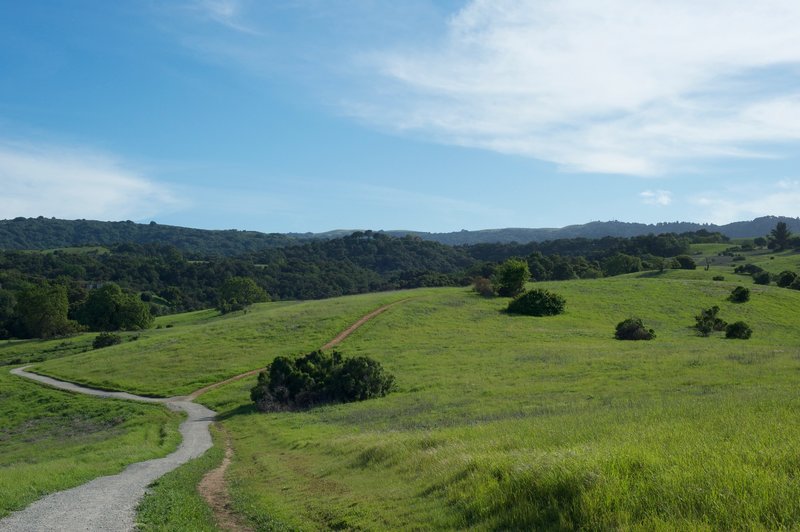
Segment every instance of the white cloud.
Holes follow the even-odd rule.
[[[365,59],[378,75],[367,95],[347,104],[350,112],[368,122],[441,141],[549,160],[576,171],[648,175],[660,174],[705,158],[772,156],[769,144],[800,142],[800,3],[795,0],[668,0],[473,0],[451,19],[438,47],[411,46],[369,54]]]
[[[672,194],[670,191],[662,190],[656,190],[654,191],[648,190],[640,193],[640,196],[644,204],[650,205],[669,206],[672,202]]]
[[[64,218],[86,218],[106,220],[143,220],[174,206],[179,203],[169,188],[151,181],[108,156],[77,149],[51,146],[35,146],[0,141],[0,188],[3,192],[0,204],[0,219],[40,216]]]
[[[258,34],[260,33],[244,21],[243,6],[239,0],[193,0],[189,5],[190,9],[204,17],[235,31],[248,34]]]
[[[800,181],[794,180],[782,180],[777,182],[731,188],[721,191],[709,192],[697,195],[689,201],[702,209],[701,214],[702,219],[713,223],[721,224],[768,215],[800,216]]]

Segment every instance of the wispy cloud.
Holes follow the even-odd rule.
[[[125,219],[142,220],[168,209],[174,208],[180,203],[169,188],[154,182],[110,156],[79,149],[44,145],[23,144],[16,142],[0,141],[0,187],[3,191],[0,207],[0,218],[5,219],[20,216],[50,216],[62,218],[88,218],[106,220],[120,220]]]
[[[800,142],[800,4],[795,0],[673,0],[665,3],[653,0],[559,0],[473,0],[451,19],[437,47],[416,45],[368,54],[365,59],[376,75],[367,94],[346,104],[352,114],[372,124],[444,142],[545,159],[573,171],[650,175],[693,166],[699,159],[774,156],[773,144]]]
[[[765,182],[756,185],[733,187],[727,189],[699,194],[689,200],[700,209],[703,220],[719,224],[768,215],[798,216],[798,205],[800,205],[800,180],[782,180],[777,182]]]
[[[244,13],[244,8],[240,0],[194,0],[188,4],[189,9],[202,17],[217,23],[229,29],[246,34],[258,35],[260,32],[246,21]]]
[[[640,196],[644,204],[650,205],[669,206],[672,202],[672,194],[670,191],[662,190],[648,190],[640,193]]]

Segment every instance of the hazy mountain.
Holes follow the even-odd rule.
[[[126,242],[143,244],[156,242],[170,244],[188,253],[202,255],[235,255],[262,249],[283,247],[312,239],[333,239],[351,234],[355,230],[334,230],[322,233],[290,233],[286,234],[233,230],[206,230],[156,224],[138,224],[130,221],[108,222],[85,220],[67,220],[39,218],[18,218],[0,221],[0,249],[45,249],[87,245],[107,245]],[[718,231],[732,238],[764,236],[780,221],[786,222],[792,232],[800,234],[800,218],[769,216],[723,225],[676,222],[645,224],[614,221],[604,222],[599,221],[559,228],[512,228],[436,233],[401,230],[382,231],[391,236],[411,235],[449,245],[517,242],[522,243],[569,238],[601,238],[606,236],[625,237],[672,232],[680,233],[704,229],[711,232]]]

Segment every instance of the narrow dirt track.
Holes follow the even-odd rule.
[[[224,530],[240,532],[246,532],[250,530],[231,509],[231,500],[225,481],[225,475],[233,457],[233,450],[228,433],[225,433],[225,456],[220,466],[208,472],[203,478],[198,486],[198,491],[213,511],[218,525]],[[383,306],[362,317],[355,323],[339,334],[332,340],[320,348],[324,350],[334,347],[342,342],[360,327],[370,320],[396,305],[409,300],[404,299]],[[193,399],[206,392],[218,387],[259,373],[264,368],[259,368],[208,386],[196,391],[188,397]]]
[[[135,509],[150,484],[178,466],[205,453],[212,445],[209,427],[215,416],[215,412],[191,401],[201,395],[223,385],[257,374],[262,368],[250,371],[200,389],[185,397],[157,398],[139,396],[125,392],[114,392],[90,388],[25,371],[28,366],[11,370],[12,374],[64,390],[93,396],[162,404],[173,410],[183,410],[189,417],[179,426],[183,439],[178,449],[166,457],[132,464],[119,474],[97,478],[81,486],[48,495],[25,508],[0,520],[0,532],[59,531],[90,531],[127,532],[135,529]],[[234,452],[226,433],[225,456],[221,465],[205,475],[197,488],[214,512],[218,525],[225,530],[245,531],[249,530],[230,509],[230,498],[224,481],[225,473]],[[381,307],[366,315],[321,348],[326,349],[336,346],[369,320],[398,304],[409,300],[405,299]]]

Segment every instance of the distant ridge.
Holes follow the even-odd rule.
[[[351,234],[354,230],[335,230],[322,233],[265,233],[253,231],[196,229],[152,223],[140,224],[129,221],[111,222],[84,220],[67,220],[39,217],[0,220],[0,249],[46,249],[90,245],[162,243],[172,245],[189,254],[231,256],[263,249],[289,246],[312,239],[333,239]],[[732,238],[748,238],[766,235],[780,221],[786,222],[791,232],[800,233],[800,218],[765,216],[749,221],[741,221],[723,225],[676,222],[646,224],[615,221],[598,221],[559,228],[509,228],[437,233],[401,230],[380,231],[386,234],[399,237],[409,235],[449,245],[516,242],[523,243],[570,238],[628,237],[655,233],[679,233],[702,230],[721,233]]]

